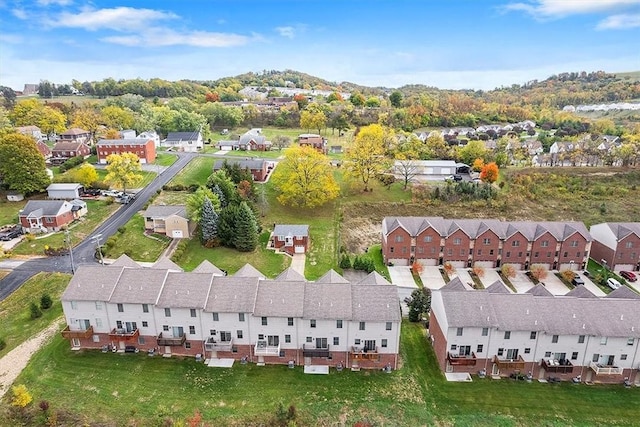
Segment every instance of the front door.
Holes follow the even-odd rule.
[[[610,355],[609,357],[608,355],[607,365],[609,366],[613,366],[615,363],[615,357],[614,355]]]
[[[319,349],[324,349],[328,348],[327,339],[328,338],[316,338],[316,348]]]

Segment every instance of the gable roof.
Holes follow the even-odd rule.
[[[90,132],[80,128],[71,128],[61,133],[60,136],[67,135],[73,136],[77,135],[90,134]]]
[[[335,271],[336,270],[331,269],[316,281],[316,283],[349,283],[349,281]]]
[[[351,285],[352,299],[352,313],[353,319],[357,319],[361,321],[400,321],[401,317],[400,310],[400,306],[398,302],[398,295],[396,286],[390,285],[378,285],[359,284],[355,285]]]
[[[456,277],[453,279],[448,283],[439,289],[446,291],[465,291],[469,290],[463,283],[459,277]]]
[[[164,269],[181,272],[184,270],[168,258],[164,256],[162,256],[153,264],[152,268],[157,269]]]
[[[204,309],[211,284],[215,276],[204,273],[195,273],[175,272],[169,271],[165,280],[163,288],[156,305],[162,308],[196,308]]]
[[[486,291],[490,293],[507,293],[507,294],[511,293],[509,289],[500,281],[496,281],[486,288]]]
[[[323,319],[350,320],[352,317],[352,292],[350,284],[336,283],[316,283],[307,283],[305,287],[303,317],[307,319]]]
[[[123,267],[115,266],[89,265],[83,265],[78,268],[61,297],[61,301],[108,301],[124,269]]]
[[[108,302],[115,303],[155,304],[163,287],[168,271],[163,269],[123,268],[122,272]]]
[[[292,268],[290,266],[289,268],[285,269],[281,274],[277,276],[275,280],[278,281],[303,281],[305,280],[304,276]]]
[[[78,151],[86,147],[86,150],[90,150],[88,146],[84,142],[68,141],[58,141],[54,146],[51,151],[53,152],[64,151]]]
[[[203,260],[192,272],[197,273],[210,273],[216,276],[225,276],[225,273],[213,264],[207,260]]]
[[[222,160],[216,160],[214,164],[213,170],[216,171],[222,169],[225,162],[232,166],[236,164],[242,169],[256,170],[260,170],[265,168],[266,164],[266,160],[262,159],[226,159]]]
[[[137,263],[131,258],[125,254],[123,254],[115,260],[111,265],[114,266],[118,266],[132,268],[138,268],[141,266]]]
[[[304,309],[305,282],[301,281],[282,282],[268,281],[263,281],[258,287],[256,300],[253,315],[263,317],[302,317]]]
[[[47,191],[51,191],[51,190],[55,191],[76,190],[84,187],[82,186],[84,185],[77,183],[51,183],[46,189]]]
[[[278,224],[274,226],[273,236],[309,236],[309,225],[300,225],[282,224]]]
[[[186,205],[150,205],[143,213],[144,216],[156,219],[163,219],[167,217],[172,215],[176,215],[187,219],[186,209]]]
[[[71,211],[72,206],[68,201],[62,200],[29,200],[25,206],[19,214],[20,217],[26,217],[30,216],[34,217],[51,216],[58,216],[66,212]]]
[[[254,308],[259,280],[258,278],[245,278],[229,276],[215,276],[205,306],[205,311],[210,312],[233,313],[252,313]]]
[[[174,142],[189,141],[197,141],[200,136],[200,131],[193,131],[191,132],[169,132],[164,142],[171,142],[176,141]]]
[[[374,271],[370,273],[357,284],[368,285],[391,285],[391,283],[385,279],[385,278],[375,271]]]
[[[635,292],[627,286],[621,286],[614,290],[605,297],[608,298],[614,298],[635,299],[640,299],[640,294]]]
[[[566,294],[564,295],[566,296],[580,298],[599,298],[584,286],[580,285],[575,287]]]
[[[530,294],[536,296],[553,296],[553,294],[541,283],[539,283],[532,288],[526,291],[525,293]]]
[[[259,278],[265,278],[265,276],[254,267],[251,265],[247,263],[236,272],[233,276],[236,277]]]
[[[142,146],[147,144],[152,139],[144,138],[128,138],[126,139],[102,139],[97,142],[97,146],[116,145]]]

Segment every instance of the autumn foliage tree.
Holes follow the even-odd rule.
[[[478,159],[475,159],[472,166],[472,170],[476,172],[481,172],[485,165],[484,160],[480,158],[476,158]]]
[[[516,276],[516,270],[514,266],[509,264],[503,264],[501,268],[501,271],[502,275],[508,279],[517,277]]]
[[[498,178],[499,174],[499,170],[497,165],[494,161],[485,165],[482,169],[480,175],[480,179],[484,182],[490,183],[494,183]]]
[[[24,408],[31,403],[33,399],[31,394],[23,383],[12,387],[12,391],[13,395],[11,402],[12,406],[20,408]]]
[[[139,157],[133,153],[124,153],[122,154],[112,154],[107,157],[107,164],[106,169],[108,173],[105,178],[105,181],[119,184],[123,192],[126,192],[126,188],[137,183],[142,179],[142,175],[138,172],[142,171]]]
[[[530,273],[532,277],[538,281],[544,280],[547,276],[548,272],[547,267],[541,264],[533,264],[530,268]]]
[[[360,129],[353,145],[347,154],[345,164],[348,175],[361,181],[364,185],[364,192],[369,191],[369,184],[370,180],[386,170],[388,167],[385,157],[385,150],[386,130],[380,124],[373,124]]]

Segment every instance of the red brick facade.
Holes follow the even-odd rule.
[[[119,142],[119,140],[102,140],[98,142],[96,149],[98,157],[98,161],[101,163],[106,163],[106,160],[109,155],[114,154],[132,153],[137,155],[143,163],[149,164],[155,162],[156,154],[155,143],[151,140],[138,139],[140,140],[126,140],[126,142]]]
[[[280,239],[280,236],[274,236],[273,241],[274,247],[279,250],[287,253],[292,256],[295,252],[295,246],[304,246],[304,253],[308,252],[308,236],[293,236],[292,243],[287,246],[285,239]]]
[[[40,224],[45,227],[49,229],[58,229],[63,226],[73,221],[75,218],[72,212],[68,211],[57,216],[44,216],[40,218]],[[20,215],[20,224],[25,228],[33,228],[27,217],[28,213],[24,215]]]

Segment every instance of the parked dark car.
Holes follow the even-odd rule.
[[[102,194],[102,190],[98,189],[85,189],[84,191],[84,195],[91,196],[99,196]]]
[[[637,279],[635,273],[628,271],[621,271],[620,274],[622,277],[631,282],[635,282]]]
[[[585,284],[584,280],[580,277],[576,275],[572,280],[572,284],[575,286],[583,285]]]
[[[22,230],[18,227],[16,227],[16,228],[2,232],[0,234],[0,241],[8,241],[20,236],[22,234]]]

